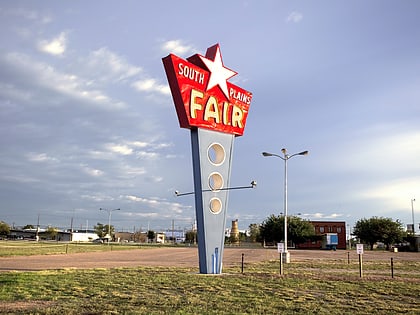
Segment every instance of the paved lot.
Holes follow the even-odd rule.
[[[52,255],[20,256],[0,258],[0,271],[29,271],[70,268],[79,268],[83,269],[98,268],[128,267],[147,266],[176,267],[198,267],[198,255],[197,248],[192,247],[190,248],[156,248],[101,252],[68,254]],[[224,257],[223,262],[224,266],[240,266],[243,253],[245,263],[250,263],[278,259],[279,255],[276,249],[225,248]],[[296,250],[291,250],[291,262],[318,259],[327,259],[331,260],[344,259],[348,259],[348,251]],[[364,261],[371,260],[388,260],[392,257],[396,260],[405,260],[420,261],[420,253],[370,252],[366,251],[363,257]],[[350,259],[359,259],[354,249],[350,254]]]

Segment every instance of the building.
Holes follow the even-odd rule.
[[[40,229],[35,228],[31,229],[11,229],[9,237],[12,239],[17,239],[40,240],[52,240],[68,242],[90,242],[98,238],[98,236],[94,230],[90,230],[86,229],[82,230],[73,230],[73,232],[67,230],[63,231],[61,230],[57,230],[56,236],[52,237],[51,236],[46,229],[38,228]]]
[[[165,234],[163,233],[156,233],[156,243],[164,244],[165,242]]]
[[[336,233],[338,238],[338,242],[336,248],[339,249],[347,249],[346,232],[346,223],[343,221],[309,221],[313,226],[315,230],[315,234],[320,236],[320,239],[315,241],[308,241],[304,243],[297,245],[296,248],[305,249],[318,249],[325,248],[325,240],[323,243],[323,238],[330,233]]]
[[[114,238],[116,242],[134,242],[135,240],[135,233],[129,232],[115,232]]]
[[[182,243],[185,242],[185,231],[183,230],[171,229],[167,229],[167,230],[163,232],[164,236],[164,242],[178,243]]]
[[[73,232],[59,232],[59,235],[61,235],[61,239],[59,240],[66,241],[65,237],[66,235],[70,235],[71,238],[69,238],[68,241],[76,242],[91,242],[99,237],[96,232],[97,231],[86,229],[82,229],[84,230],[73,230]]]

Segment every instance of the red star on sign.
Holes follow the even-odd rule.
[[[226,97],[230,100],[227,84],[227,80],[237,74],[237,72],[231,70],[225,67],[223,64],[219,46],[218,44],[209,48],[206,53],[206,57],[200,56],[201,59],[210,72],[210,77],[207,85],[206,92],[212,88],[217,85],[218,85]]]

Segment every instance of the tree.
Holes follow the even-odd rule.
[[[55,240],[56,237],[58,233],[58,229],[53,227],[49,226],[46,231],[45,233],[50,239]]]
[[[106,235],[107,232],[108,231],[104,229],[104,225],[98,222],[97,225],[94,226],[95,233],[101,238]]]
[[[112,240],[114,233],[114,226],[112,225],[111,224],[110,229],[108,225],[104,225],[100,223],[96,223],[98,224],[94,226],[95,233],[101,238],[103,238],[110,232],[110,237]]]
[[[261,241],[260,232],[260,226],[261,225],[253,223],[255,224],[250,224],[249,227],[250,234],[249,239],[252,243],[253,242]]]
[[[373,217],[369,219],[365,218],[357,221],[353,231],[353,235],[360,239],[360,241],[370,245],[371,250],[373,249],[373,245],[377,242],[383,242],[386,246],[387,250],[394,243],[402,241],[404,234],[402,224],[398,221],[394,221],[390,218],[377,217]]]
[[[147,241],[147,237],[145,233],[144,233],[140,230],[139,230],[134,233],[134,240],[135,242],[144,243]]]
[[[247,234],[244,232],[239,232],[239,242],[245,242],[247,239]]]
[[[6,236],[10,234],[10,226],[6,223],[4,221],[0,221],[0,235]]]
[[[307,240],[311,239],[315,236],[315,232],[314,228],[310,222],[302,219],[296,216],[288,216],[288,240],[295,244],[299,244],[303,243]],[[271,215],[260,225],[260,240],[267,242],[272,242],[277,243],[284,240],[284,216],[279,216]]]
[[[264,243],[268,242],[272,242],[277,243],[284,239],[284,218],[279,216],[274,216],[276,215],[272,214],[264,221],[263,222],[260,227],[260,235],[261,239]]]
[[[185,237],[185,242],[187,243],[194,244],[196,241],[197,232],[192,230],[190,230],[186,232]]]
[[[150,240],[152,243],[155,238],[155,232],[153,230],[149,230],[147,233],[147,237],[149,241]]]
[[[288,217],[288,235],[291,241],[295,244],[301,244],[311,239],[312,240],[316,236],[314,227],[310,222],[306,220],[302,220],[302,219],[296,216],[290,216],[292,217]]]

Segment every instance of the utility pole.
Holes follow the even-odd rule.
[[[412,228],[413,236],[415,235],[415,226],[414,211],[414,204],[415,198],[413,198],[412,200],[411,198],[411,202],[412,218],[412,222],[413,226],[412,224],[413,230]]]
[[[121,208],[114,209],[110,209],[100,208],[99,210],[103,211],[107,211],[108,213],[108,238],[109,236],[108,241],[108,245],[109,245],[111,237],[111,215],[112,211],[119,211],[120,209]]]

